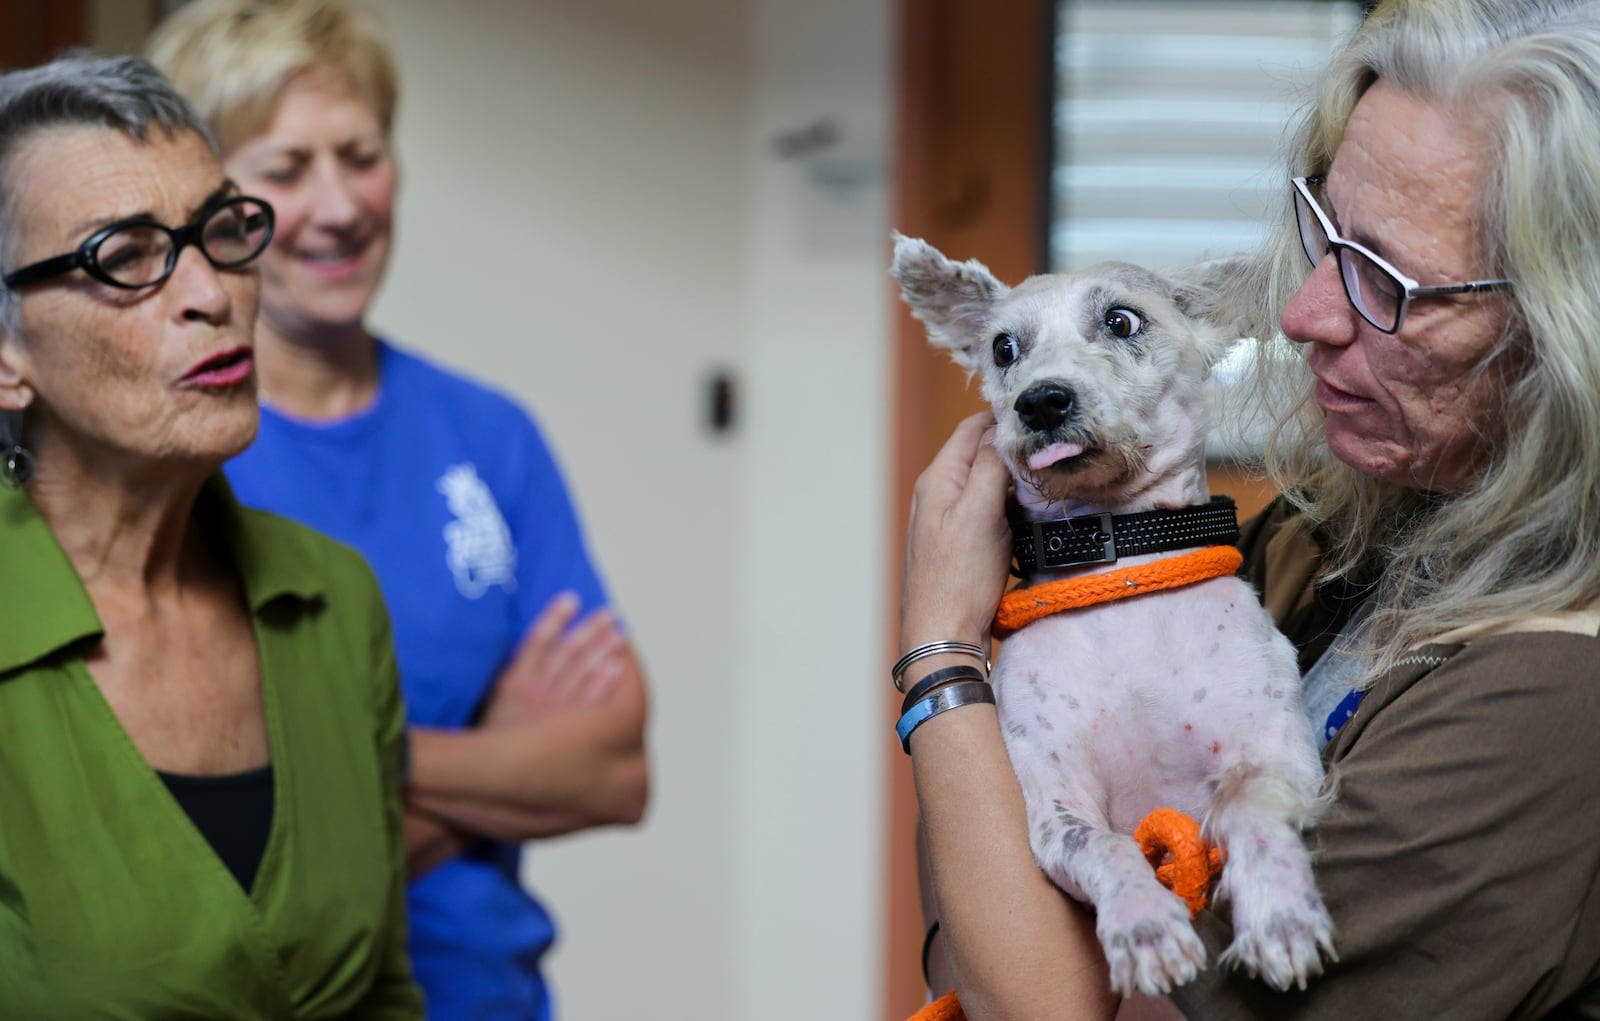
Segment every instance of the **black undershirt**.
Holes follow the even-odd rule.
[[[271,827],[274,807],[272,765],[235,774],[204,776],[158,773],[174,797],[245,891],[250,891],[265,850]]]

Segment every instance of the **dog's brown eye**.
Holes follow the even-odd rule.
[[[1009,366],[1020,357],[1020,346],[1016,337],[1008,333],[1001,333],[996,336],[993,342],[993,358],[996,365],[1002,368]]]
[[[1104,321],[1106,328],[1116,337],[1126,339],[1138,333],[1142,327],[1142,319],[1138,314],[1129,309],[1123,308],[1114,308],[1107,312]]]

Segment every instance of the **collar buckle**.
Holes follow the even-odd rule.
[[[1090,566],[1113,563],[1118,559],[1113,516],[1110,512],[1075,516],[1058,521],[1032,524],[1034,547],[1039,569],[1052,569],[1076,566]]]

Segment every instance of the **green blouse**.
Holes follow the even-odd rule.
[[[269,839],[251,891],[243,890],[128,737],[84,665],[83,655],[103,633],[91,600],[50,529],[25,494],[0,489],[0,1016],[9,1019],[194,1019],[419,1018],[423,1007],[405,955],[405,861],[399,793],[404,722],[387,617],[371,571],[356,553],[284,519],[239,507],[220,474],[206,485],[195,518],[235,560],[255,630],[273,770],[274,809]]]

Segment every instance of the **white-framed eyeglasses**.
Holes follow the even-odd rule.
[[[1335,255],[1348,299],[1365,320],[1384,333],[1393,334],[1400,330],[1411,302],[1414,298],[1505,290],[1512,287],[1512,281],[1505,279],[1481,280],[1454,284],[1423,286],[1363,245],[1340,237],[1328,216],[1312,194],[1312,188],[1321,188],[1324,182],[1321,177],[1294,177],[1292,182],[1299,234],[1303,249],[1314,269],[1331,250]]]

